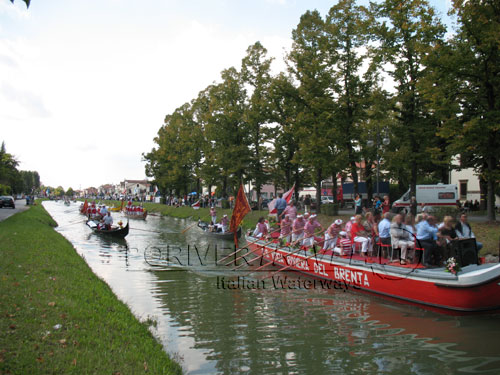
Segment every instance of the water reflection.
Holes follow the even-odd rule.
[[[78,220],[77,207],[73,210],[49,201],[45,206],[60,225],[59,231],[68,238],[97,274],[107,282],[118,296],[130,306],[132,311],[142,319],[152,315],[158,322],[156,331],[167,351],[182,359],[184,368],[191,374],[236,373],[280,374],[383,373],[415,373],[419,374],[450,373],[500,373],[500,361],[497,351],[500,341],[500,320],[498,315],[449,316],[402,303],[395,303],[379,297],[345,290],[295,290],[268,288],[257,290],[236,289],[232,290],[217,288],[217,278],[221,273],[208,272],[201,266],[186,267],[172,265],[160,271],[150,266],[144,259],[145,253],[155,247],[162,249],[168,246],[179,249],[175,254],[183,264],[187,264],[186,246],[197,245],[203,258],[203,250],[230,246],[226,243],[213,243],[194,228],[182,235],[188,223],[178,219],[148,217],[147,221],[130,221],[130,235],[120,241],[94,235],[81,221],[80,225],[65,224]],[[213,260],[214,254],[210,250],[204,260]],[[288,278],[298,278],[297,274],[287,273]]]

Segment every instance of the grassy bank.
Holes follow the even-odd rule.
[[[138,322],[126,305],[118,300],[106,283],[93,274],[91,270],[66,239],[52,229],[57,224],[39,204],[0,223],[0,374],[176,374],[181,373],[180,366],[171,360],[149,331],[147,324]]]
[[[471,224],[478,241],[482,242],[484,246],[480,253],[481,257],[488,254],[495,255],[499,255],[500,231],[500,225],[498,222],[494,224],[488,223],[474,223]],[[161,215],[170,216],[180,218],[197,220],[199,217],[203,220],[209,220],[209,208],[202,208],[195,210],[187,206],[177,207],[154,203],[145,202],[143,205],[149,213],[155,213]],[[253,211],[246,216],[242,225],[244,229],[254,228],[260,216],[268,217],[268,210],[261,211]],[[325,227],[330,225],[335,219],[340,218],[346,222],[351,217],[346,215],[336,216],[327,216],[319,213],[318,221]],[[232,210],[217,208],[217,216],[219,220],[224,213],[231,217]],[[111,205],[120,206],[121,201],[106,201],[106,205]]]

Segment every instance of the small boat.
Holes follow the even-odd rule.
[[[214,237],[221,239],[228,240],[233,240],[234,236],[233,232],[224,232],[226,233],[210,231],[210,228],[209,223],[199,220],[198,223],[198,227],[203,230],[205,234]],[[241,234],[241,227],[239,227],[237,233],[237,238],[240,238]]]
[[[353,254],[341,256],[334,256],[318,253],[318,255],[291,247],[283,246],[250,236],[246,236],[249,249],[254,251],[257,256],[261,256],[275,266],[299,272],[315,278],[321,279],[355,289],[432,307],[443,309],[468,312],[475,311],[500,310],[500,263],[477,264],[480,262],[472,261],[463,265],[461,270],[455,274],[445,271],[445,267],[433,268],[425,268],[419,264],[402,266],[397,262],[383,263],[376,257],[364,257]]]
[[[98,229],[98,223],[92,220],[88,220],[87,224],[92,230],[95,233],[104,235],[117,238],[123,238],[128,235],[129,231],[129,224],[128,221],[125,227],[113,227],[112,229],[108,230],[104,230]]]
[[[114,212],[119,212],[121,211],[121,207],[113,207],[115,206],[111,207],[107,210],[109,211]]]

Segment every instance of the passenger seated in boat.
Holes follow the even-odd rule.
[[[316,215],[312,214],[309,218],[304,227],[304,234],[303,247],[304,245],[307,249],[308,248],[314,245],[314,233],[317,227],[323,230],[323,229],[322,225],[316,220]]]
[[[281,220],[280,229],[280,236],[281,244],[284,245],[291,242],[292,225],[292,221],[289,214],[285,214],[284,219]]]
[[[439,252],[441,253],[442,259],[447,260],[449,257],[454,256],[453,251],[453,245],[457,242],[458,238],[457,234],[454,228],[454,221],[453,217],[449,216],[444,217],[443,225],[439,227],[437,235],[438,239]]]
[[[336,247],[338,238],[339,238],[339,233],[341,232],[342,228],[343,221],[341,219],[337,219],[330,225],[325,233],[324,238],[324,247],[323,245],[324,250],[332,250]]]
[[[228,216],[225,214],[224,214],[220,222],[220,228],[222,233],[226,233],[228,231],[228,227],[229,223]]]
[[[351,230],[352,226],[355,221],[355,217],[353,215],[348,222],[346,224],[344,229],[347,234],[347,237],[350,238],[351,238]]]
[[[255,229],[253,233],[253,236],[259,238],[267,238],[268,232],[268,228],[265,222],[265,218],[264,217],[260,217],[257,224]]]
[[[292,230],[292,243],[297,245],[300,246],[302,245],[302,240],[304,236],[304,232],[303,230],[305,225],[305,221],[303,215],[298,215],[296,219],[293,221]]]
[[[339,235],[340,238],[338,242],[338,246],[334,247],[334,253],[340,255],[340,256],[347,255],[351,254],[352,250],[352,244],[351,239],[349,239],[346,231],[341,231],[340,230]]]
[[[438,228],[436,227],[434,218],[425,214],[417,215],[416,234],[416,244],[420,247],[424,249],[424,260],[423,265],[426,267],[431,267],[435,264],[436,265],[440,264],[440,256],[436,244]]]
[[[355,215],[355,221],[351,228],[351,237],[355,243],[361,243],[361,255],[365,256],[371,243],[371,240],[368,233],[366,229],[362,224],[362,215]]]
[[[103,222],[107,230],[110,230],[113,223],[113,219],[111,215],[111,212],[107,212],[107,215],[103,218]]]
[[[408,248],[414,248],[414,243],[409,233],[406,229],[406,227],[403,223],[403,219],[402,215],[398,214],[393,219],[390,229],[391,239],[393,251],[398,248],[402,249],[401,250],[400,264],[405,265],[407,260],[407,252]]]

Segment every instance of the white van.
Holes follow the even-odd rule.
[[[431,210],[442,207],[447,207],[456,208],[458,201],[458,189],[456,184],[438,184],[436,185],[417,185],[416,188],[417,212],[420,212],[424,206]],[[405,208],[409,211],[410,201],[410,190],[408,190],[402,197],[394,202],[392,207],[394,211],[399,211]]]

